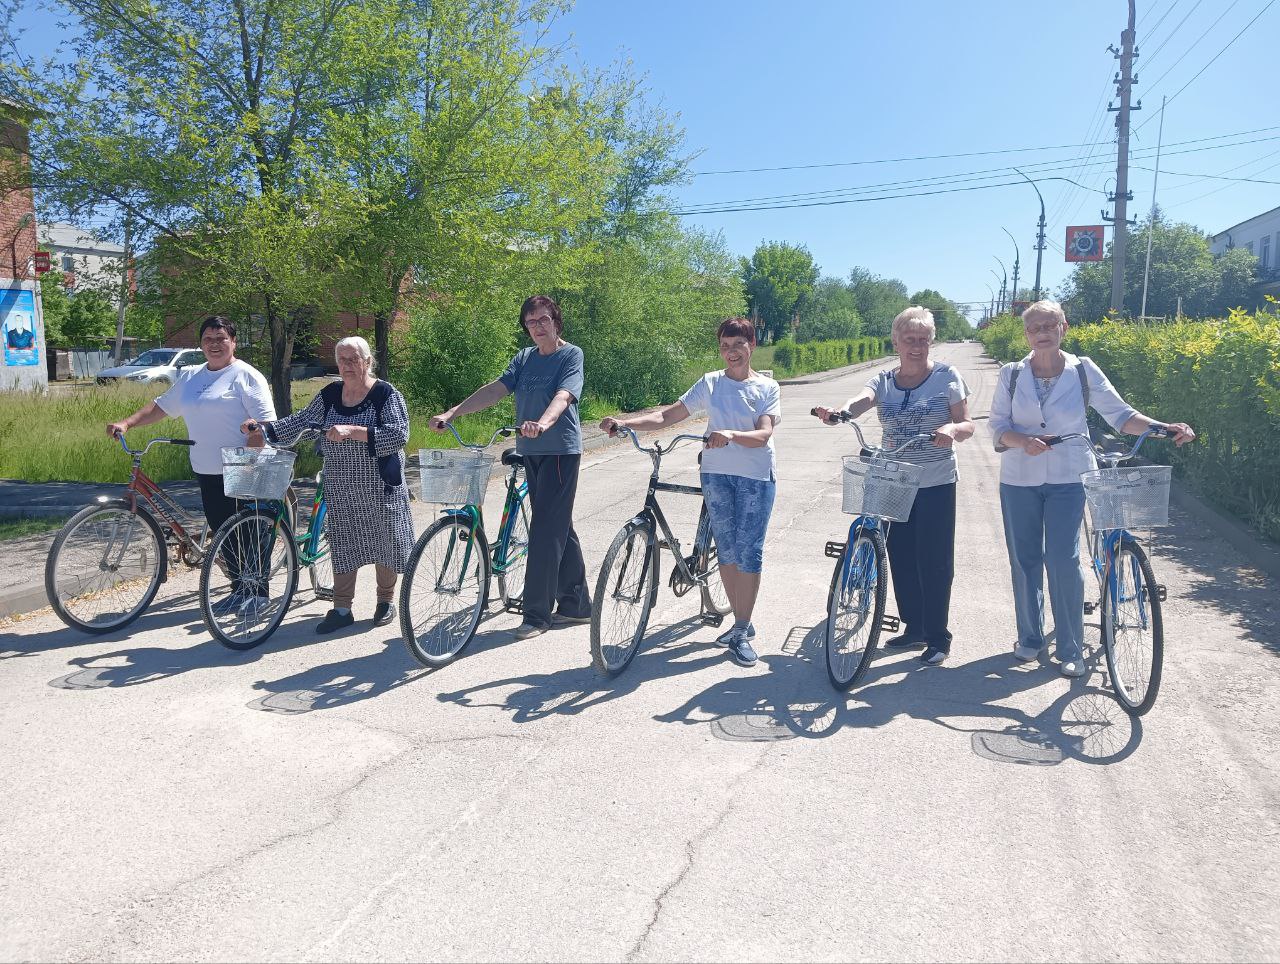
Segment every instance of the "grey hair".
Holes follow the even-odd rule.
[[[373,355],[369,344],[366,339],[360,336],[349,336],[343,338],[336,343],[334,351],[335,364],[338,360],[338,352],[344,348],[354,348],[364,362],[367,371],[371,371],[373,367]]]
[[[1064,310],[1059,302],[1047,299],[1041,299],[1024,308],[1022,315],[1024,322],[1028,315],[1041,315],[1052,319],[1059,325],[1065,325],[1067,321]]]
[[[936,337],[936,326],[932,312],[925,307],[916,305],[905,309],[895,317],[892,323],[891,334],[895,337],[908,327],[916,327],[926,329],[932,342]]]

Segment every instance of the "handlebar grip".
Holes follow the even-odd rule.
[[[1149,429],[1149,433],[1151,437],[1162,439],[1170,438],[1173,434],[1167,425],[1157,423],[1153,423]]]
[[[187,446],[193,446],[197,443],[190,439],[170,439],[169,441],[173,444]]]
[[[517,434],[517,429],[510,427],[504,427],[499,430],[499,436],[505,438],[513,436]]]
[[[1051,447],[1062,442],[1064,438],[1060,435],[1055,435],[1041,440],[1048,446]]]

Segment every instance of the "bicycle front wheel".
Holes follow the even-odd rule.
[[[157,523],[147,511],[133,511],[125,500],[87,506],[70,519],[55,538],[46,562],[45,577],[46,594],[56,614],[69,626],[91,633],[103,633],[123,627],[135,620],[153,601],[168,562],[165,541]]]
[[[825,646],[828,676],[838,690],[847,691],[863,677],[870,665],[880,631],[886,603],[886,552],[883,534],[877,529],[861,529],[837,562],[829,593]]]
[[[251,650],[271,636],[285,617],[297,584],[299,569],[296,544],[287,520],[266,509],[250,508],[233,515],[216,533],[202,564],[200,594],[202,615],[209,631],[223,645],[236,650]]]
[[[1114,578],[1105,579],[1102,609],[1102,631],[1108,669],[1116,698],[1132,715],[1144,715],[1155,703],[1162,676],[1163,644],[1162,610],[1159,590],[1148,556],[1136,540],[1124,537],[1118,545],[1111,567]]]
[[[424,665],[432,667],[444,665],[460,655],[473,637],[488,601],[490,562],[487,541],[478,527],[473,533],[469,518],[448,516],[438,520],[422,534],[410,555],[402,581],[399,606],[402,636],[414,658]]]
[[[311,586],[317,598],[330,601],[333,597],[334,576],[327,529],[327,516],[321,523],[321,530],[314,544],[315,552],[308,568]]]
[[[647,523],[628,523],[616,536],[605,556],[598,578],[593,599],[590,641],[593,665],[602,673],[613,676],[622,672],[635,656],[645,632],[656,594],[657,582],[657,552],[653,529]]]
[[[522,600],[529,543],[529,527],[527,497],[517,497],[512,510],[515,519],[510,522],[510,531],[503,553],[503,570],[497,574],[498,587],[504,606],[509,608]]]

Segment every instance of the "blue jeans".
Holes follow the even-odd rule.
[[[1044,576],[1046,570],[1056,637],[1056,655],[1063,663],[1082,657],[1084,581],[1079,562],[1079,536],[1084,510],[1084,490],[1080,482],[1034,486],[999,485],[1006,543],[1011,567],[1019,644],[1039,649],[1044,646],[1043,615]]]
[[[763,544],[776,492],[776,483],[731,474],[701,474],[701,485],[720,564],[735,565],[743,573],[758,573],[762,572]]]

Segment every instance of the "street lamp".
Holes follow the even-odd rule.
[[[1002,230],[1009,236],[1015,247],[1015,262],[1013,274],[1012,290],[1010,297],[1010,306],[1017,300],[1018,292],[1018,279],[1020,268],[1020,252],[1016,240],[1011,232],[1006,228],[1002,227]]]
[[[1000,265],[1002,270],[1001,283],[1000,296],[998,302],[998,312],[1003,313],[1005,306],[1005,298],[1007,290],[1008,280],[1008,275],[1006,267],[998,256],[992,256]],[[990,269],[994,275],[994,269]]]
[[[1033,293],[1033,299],[1039,301],[1041,296],[1041,274],[1042,258],[1045,247],[1045,231],[1046,225],[1044,200],[1035,181],[1019,170],[1015,168],[1013,169],[1029,182],[1036,191],[1040,204],[1040,212],[1037,239],[1035,248],[1037,252],[1035,282]]]
[[[991,298],[988,313],[988,321],[995,316],[995,292],[990,284],[985,284],[988,288]]]

